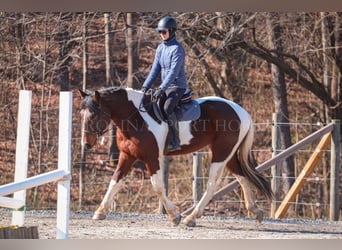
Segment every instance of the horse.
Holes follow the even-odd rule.
[[[236,178],[242,188],[245,200],[245,208],[255,215],[256,220],[260,222],[263,220],[263,211],[256,206],[253,193],[251,188],[257,188],[269,201],[274,197],[269,184],[266,180],[255,168],[255,162],[251,150],[254,135],[252,119],[245,109],[230,100],[214,96],[209,96],[196,99],[200,107],[200,116],[197,120],[179,122],[181,148],[176,151],[168,152],[165,146],[167,142],[168,128],[167,123],[158,119],[146,101],[145,94],[141,91],[130,88],[120,87],[112,87],[89,92],[79,90],[82,99],[81,116],[82,137],[81,142],[85,149],[89,150],[95,145],[97,138],[103,135],[108,130],[107,126],[112,122],[116,125],[116,137],[119,154],[118,163],[103,199],[93,216],[93,220],[102,220],[106,218],[115,196],[119,191],[123,183],[123,179],[130,171],[133,163],[137,160],[144,162],[154,190],[161,201],[172,224],[176,226],[181,222],[187,226],[192,227],[196,226],[196,219],[202,216],[205,206],[209,203],[220,183],[225,167]],[[211,160],[206,191],[191,213],[183,219],[170,199],[166,195],[160,163],[163,156],[170,156],[191,153],[197,151],[206,146],[211,150]]]

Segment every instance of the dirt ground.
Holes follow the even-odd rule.
[[[102,221],[95,221],[91,219],[93,212],[87,211],[81,211],[77,212],[71,212],[69,226],[69,239],[342,239],[342,221],[312,220],[284,219],[280,220],[266,218],[262,223],[257,223],[253,218],[223,217],[218,217],[206,216],[197,220],[197,227],[191,228],[181,225],[177,227],[172,226],[165,215],[155,214],[111,213],[109,213],[107,219]],[[25,226],[38,226],[39,236],[40,239],[56,239],[56,211],[26,211],[25,220]],[[11,211],[4,209],[0,209],[0,226],[9,226],[11,222]]]

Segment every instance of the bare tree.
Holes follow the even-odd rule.
[[[113,74],[112,59],[112,50],[113,36],[111,28],[110,16],[108,13],[104,13],[105,31],[105,46],[106,72],[106,85],[109,86],[113,86],[113,82],[112,78]]]
[[[105,28],[105,46],[106,68],[106,85],[109,86],[113,86],[114,84],[112,78],[113,73],[112,58],[112,52],[113,40],[114,34],[113,36],[111,28],[110,15],[107,13],[104,14]],[[116,128],[114,124],[110,124],[111,128],[109,137],[110,139],[110,146],[108,152],[109,158],[109,162],[110,166],[114,166],[117,161],[118,155],[118,149],[116,141]]]
[[[87,87],[87,83],[88,61],[88,45],[87,41],[88,31],[87,33],[88,27],[88,17],[87,13],[83,13],[82,35],[82,48],[83,46],[82,55],[82,63],[83,75],[82,88],[84,91]],[[84,189],[85,189],[84,185],[86,161],[86,152],[83,144],[81,147],[81,158],[79,174],[79,190],[78,205],[79,209],[82,209],[83,198],[84,194]]]
[[[335,25],[333,33],[334,35],[334,40],[333,38],[334,43],[331,45],[336,49],[334,50],[333,51],[333,55],[334,61],[336,65],[337,72],[334,72],[334,80],[331,87],[331,95],[336,104],[333,108],[333,112],[332,117],[341,120],[342,116],[342,107],[341,103],[342,99],[342,90],[341,92],[342,84],[342,12],[338,12],[336,13],[335,14]]]
[[[137,81],[134,80],[136,76],[134,76],[137,71],[137,66],[138,58],[136,42],[136,32],[135,23],[136,15],[130,12],[126,14],[126,19],[127,25],[126,34],[127,56],[128,63],[127,65],[128,69],[127,78],[127,86],[136,89],[141,87],[137,85]]]
[[[280,69],[277,65],[271,64],[272,84],[274,102],[275,108],[275,112],[280,114],[280,123],[283,123],[280,127],[280,149],[285,149],[292,146],[290,129],[289,122],[290,121],[288,107],[287,99],[287,95],[284,72]],[[278,13],[270,13],[267,17],[267,28],[269,37],[270,49],[272,51],[277,51],[279,55],[283,53],[281,37],[281,30],[280,21]],[[282,164],[282,176],[288,177],[283,180],[283,193],[287,194],[294,181],[294,165],[293,156],[287,158]]]
[[[17,82],[17,86],[21,89],[25,89],[24,81],[24,77],[22,69],[23,64],[24,64],[23,60],[25,59],[23,57],[25,54],[24,38],[25,34],[25,14],[19,14],[21,13],[17,14],[16,13],[17,19],[18,20],[16,23],[14,27],[16,47],[16,67],[17,77],[16,75]]]
[[[59,33],[57,37],[59,44],[59,60],[60,62],[58,71],[59,73],[59,78],[61,91],[68,91],[69,89],[69,66],[72,60],[70,53],[71,48],[70,35],[68,28],[68,24],[71,23],[72,14],[70,13],[60,13],[59,28]]]

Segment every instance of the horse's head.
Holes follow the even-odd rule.
[[[105,111],[101,105],[101,97],[100,92],[96,91],[92,93],[87,93],[81,90],[78,90],[83,98],[80,114],[81,114],[82,138],[81,142],[84,146],[86,150],[90,149],[91,147],[95,145],[97,138],[103,135],[107,130],[107,128],[111,121],[110,118],[110,114]]]

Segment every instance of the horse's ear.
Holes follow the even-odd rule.
[[[82,90],[80,89],[79,88],[79,92],[81,96],[81,97],[85,98],[84,97],[88,96],[88,94]]]
[[[97,91],[96,90],[93,96],[93,100],[98,103],[100,102],[100,93]]]

